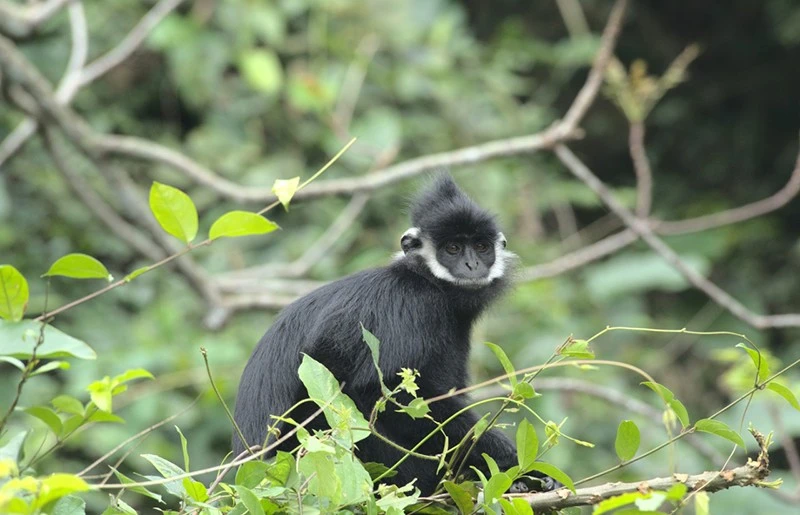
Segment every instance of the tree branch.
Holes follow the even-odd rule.
[[[693,285],[699,289],[738,318],[759,329],[770,327],[800,327],[800,314],[760,315],[753,312],[729,294],[683,262],[678,255],[655,234],[647,222],[639,219],[620,203],[616,199],[607,188],[566,146],[559,144],[553,149],[556,155],[572,174],[585,183],[623,222],[626,226],[634,232]]]

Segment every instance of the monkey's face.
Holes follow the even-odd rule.
[[[507,262],[514,256],[506,250],[506,239],[501,231],[490,235],[485,233],[438,235],[432,238],[421,232],[420,228],[412,228],[407,231],[401,240],[401,245],[406,256],[418,256],[436,278],[467,288],[478,288],[490,285],[494,280],[504,277],[507,267]]]

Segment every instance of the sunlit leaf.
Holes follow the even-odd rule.
[[[760,382],[768,378],[770,374],[769,366],[765,355],[751,348],[747,345],[743,343],[740,343],[735,346],[741,348],[747,352],[756,368],[758,380]]]
[[[29,299],[28,283],[22,274],[14,267],[10,265],[0,265],[0,318],[9,321],[18,321],[22,319]]]
[[[163,478],[170,478],[184,473],[184,471],[178,466],[159,456],[150,454],[142,454],[141,457],[145,459],[153,465]],[[164,486],[169,492],[180,497],[184,497],[186,493],[180,480],[165,482]]]
[[[615,449],[618,457],[623,461],[628,461],[634,457],[640,445],[640,432],[638,427],[632,420],[623,420],[618,427],[615,443]]]
[[[514,397],[524,399],[530,399],[538,396],[535,391],[533,387],[529,383],[525,382],[518,382],[514,387],[512,392]]]
[[[212,225],[209,232],[209,237],[213,240],[222,237],[239,237],[253,235],[267,234],[279,228],[279,226],[273,222],[256,213],[244,211],[231,211],[220,216]]]
[[[138,368],[136,369],[130,369],[121,374],[114,377],[114,381],[119,383],[123,383],[131,381],[135,379],[144,378],[150,379],[154,379],[153,375],[148,371],[144,369]]]
[[[190,197],[181,190],[155,181],[150,188],[149,203],[152,212],[161,227],[169,234],[186,243],[190,243],[196,236],[198,229],[198,217],[196,208]]]
[[[124,279],[125,282],[129,282],[141,275],[150,270],[152,268],[149,266],[144,266],[139,268],[138,268],[133,271],[125,276]]]
[[[74,474],[57,473],[40,479],[41,486],[39,494],[31,505],[37,510],[56,500],[73,493],[87,491],[91,489],[89,485],[84,480]]]
[[[32,377],[49,372],[53,370],[60,369],[70,369],[70,363],[65,361],[59,361],[57,360],[48,362],[41,366],[35,369],[29,376]]]
[[[0,362],[4,362],[9,364],[21,371],[25,370],[26,366],[23,362],[18,359],[12,357],[6,356],[0,356]]]
[[[115,469],[112,469],[119,482],[127,485],[126,490],[132,491],[140,494],[155,500],[162,504],[163,500],[161,495],[151,491],[144,487],[136,485],[135,487],[131,484],[136,482],[132,480],[132,479]]]
[[[350,444],[361,440],[369,436],[369,424],[351,399],[340,391],[339,383],[329,370],[308,355],[304,355],[299,370],[299,376],[307,390],[310,398],[320,406],[324,407],[324,415],[328,423],[345,443]]]
[[[513,481],[507,474],[503,473],[495,474],[490,477],[487,482],[484,491],[484,502],[489,505],[495,503],[511,486]]]
[[[59,395],[50,401],[51,405],[56,409],[61,412],[69,414],[84,415],[84,408],[82,403],[76,398],[66,395]]]
[[[289,204],[298,188],[300,179],[298,176],[290,179],[276,179],[272,187],[272,191],[277,197],[281,204],[283,205],[284,209],[288,211]]]
[[[402,411],[406,413],[415,419],[421,418],[431,411],[424,399],[420,398],[414,398],[407,406],[402,408]]]
[[[200,502],[205,502],[209,497],[206,487],[200,482],[187,477],[182,479],[182,485],[188,496],[195,501]]]
[[[589,347],[588,341],[579,339],[571,339],[559,352],[559,354],[566,357],[570,357],[578,359],[595,359],[595,354]]]
[[[499,501],[505,515],[533,515],[533,511],[530,505],[524,499],[518,498],[514,498],[510,500],[500,499]]]
[[[10,322],[0,319],[0,355],[4,355],[22,359],[30,359],[39,337],[42,323],[29,319],[16,322]],[[84,342],[62,332],[50,325],[46,325],[44,329],[44,340],[36,349],[36,358],[46,359],[72,357],[83,359],[96,359],[96,353]]]
[[[485,343],[495,355],[509,378],[512,388],[518,383],[515,372],[515,369],[513,365],[503,349],[499,346],[490,342]]]
[[[380,345],[378,338],[365,328],[362,323],[361,327],[362,331],[362,337],[369,349],[371,354],[372,360],[378,375],[380,383],[384,387],[384,381],[382,372],[379,365]]]
[[[516,431],[516,437],[517,455],[520,472],[524,474],[530,471],[531,465],[536,462],[536,458],[538,454],[539,443],[535,428],[526,419],[522,419]]]
[[[695,425],[696,430],[713,434],[719,436],[728,440],[743,448],[746,448],[745,443],[741,436],[724,423],[717,420],[707,419],[701,419],[696,422]]]
[[[62,431],[62,421],[55,411],[45,406],[34,406],[23,409],[24,412],[44,422],[52,431],[56,436],[60,436]]]
[[[283,80],[283,70],[280,62],[276,54],[271,50],[264,48],[257,48],[246,51],[239,60],[238,66],[244,80],[251,88],[262,93],[269,95],[275,94],[280,90]]]
[[[767,385],[767,389],[772,391],[776,393],[782,397],[794,408],[800,412],[800,405],[796,397],[790,389],[783,385],[774,381],[772,381]]]
[[[79,279],[105,279],[109,281],[113,280],[113,278],[106,268],[100,261],[93,257],[82,253],[71,253],[60,258],[55,262],[51,266],[47,272],[42,276],[61,276]]]

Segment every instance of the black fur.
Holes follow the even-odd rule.
[[[397,372],[403,367],[419,370],[420,397],[430,398],[467,385],[471,327],[475,320],[508,286],[504,276],[485,286],[466,288],[435,278],[412,244],[405,255],[386,267],[358,273],[322,287],[286,307],[258,344],[243,373],[236,404],[235,418],[249,444],[262,444],[271,415],[281,415],[307,394],[296,373],[304,352],[325,365],[345,386],[344,390],[367,418],[380,394],[378,378],[359,327],[361,323],[381,340],[379,365],[390,388],[398,382]],[[494,242],[499,234],[493,217],[473,203],[448,176],[443,176],[413,205],[412,216],[413,224],[436,245],[441,245],[451,237],[476,235]],[[402,446],[410,449],[434,428],[429,421],[413,420],[389,407],[377,418],[377,430]],[[492,456],[502,469],[516,464],[515,446],[501,431],[491,430],[482,436],[467,463],[486,470],[481,452]],[[393,482],[403,484],[415,478],[423,494],[431,494],[440,479],[435,462],[411,457],[401,465]],[[380,462],[390,466],[402,457],[401,453],[372,436],[358,443],[357,454],[362,461]],[[464,396],[431,403],[431,416],[441,422],[468,404]],[[469,411],[445,427],[451,445],[458,443],[478,418]],[[437,454],[443,449],[443,439],[438,435],[419,450],[425,454]],[[309,415],[316,407],[302,407],[290,414],[297,422]],[[245,448],[235,434],[232,447],[237,454]],[[315,427],[324,427],[322,419]]]

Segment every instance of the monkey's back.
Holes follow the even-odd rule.
[[[304,352],[326,365],[337,378],[347,383],[347,390],[378,382],[367,346],[362,340],[361,323],[381,340],[381,363],[397,363],[402,360],[403,340],[409,338],[427,340],[441,344],[455,336],[452,328],[445,327],[446,317],[429,308],[437,303],[441,292],[430,282],[412,271],[401,262],[386,267],[360,272],[318,288],[285,308],[260,340],[242,374],[235,410],[235,419],[249,445],[263,443],[267,426],[275,422],[269,417],[282,414],[307,395],[297,373]],[[418,364],[430,361],[430,353],[436,352],[438,345],[429,345],[422,355],[407,356],[403,366],[418,368]],[[292,413],[292,417],[298,422],[313,409],[307,406]],[[362,410],[369,409],[372,399],[358,398],[357,402]],[[235,434],[233,440],[234,453],[239,453],[245,449]],[[370,388],[377,395],[380,389]]]

